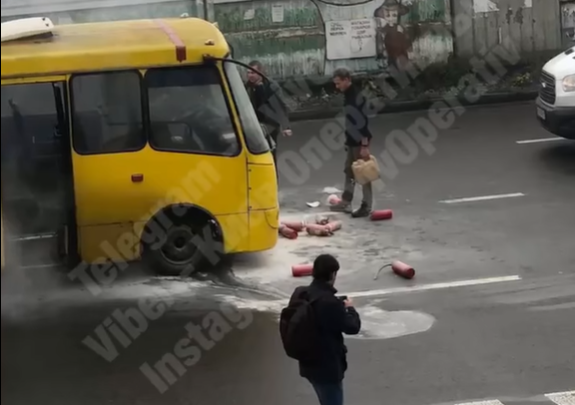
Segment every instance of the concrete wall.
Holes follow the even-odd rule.
[[[463,57],[475,54],[481,54],[505,40],[510,39],[525,58],[537,53],[557,51],[564,48],[560,16],[562,0],[454,0],[454,13],[461,15],[467,15],[471,17],[471,25],[463,24],[455,24],[457,54]]]
[[[60,23],[178,16],[183,13],[204,18],[204,10],[207,9],[209,19],[217,22],[233,47],[237,58],[246,62],[256,58],[265,64],[270,75],[277,78],[287,78],[295,76],[326,76],[339,66],[347,66],[358,72],[383,73],[393,64],[397,64],[397,55],[403,55],[423,66],[435,62],[444,62],[452,55],[463,57],[482,53],[510,37],[524,56],[565,48],[575,33],[575,0],[251,0],[208,0],[205,7],[203,0],[24,0],[2,0],[2,20],[33,15],[45,15]]]
[[[384,72],[393,60],[393,54],[405,53],[409,59],[416,60],[422,65],[434,62],[446,61],[453,50],[452,37],[449,32],[451,22],[449,0],[422,0],[404,1],[404,7],[389,7],[383,12],[384,0],[280,0],[272,2],[267,0],[246,1],[215,0],[215,19],[234,48],[234,56],[246,62],[252,59],[261,60],[267,67],[267,71],[271,76],[283,78],[302,75],[311,76],[330,75],[337,66],[347,66],[357,72]],[[394,48],[392,52],[386,52],[386,45]],[[399,14],[397,23],[393,22],[395,14]],[[391,0],[385,0],[387,6]]]
[[[209,18],[217,22],[234,48],[234,56],[246,62],[256,58],[266,64],[268,73],[273,77],[282,78],[297,76],[323,76],[331,74],[337,66],[347,66],[358,72],[384,72],[394,60],[394,55],[401,54],[424,65],[434,62],[445,62],[453,51],[453,42],[450,33],[450,0],[403,0],[401,7],[393,0],[260,0],[250,1],[216,0],[214,4],[208,1]],[[203,0],[180,0],[176,1],[156,0],[146,0],[138,2],[131,0],[74,1],[69,0],[40,2],[33,0],[23,3],[13,0],[7,0],[2,3],[2,20],[35,15],[43,15],[52,18],[55,23],[75,23],[108,20],[178,16],[183,13],[203,17]]]

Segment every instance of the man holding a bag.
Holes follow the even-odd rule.
[[[331,207],[331,211],[351,213],[352,217],[356,218],[369,216],[372,210],[373,200],[372,184],[369,182],[362,185],[362,189],[363,197],[361,205],[357,210],[351,212],[351,205],[354,196],[355,180],[353,170],[353,163],[359,159],[370,160],[370,155],[369,146],[372,136],[369,130],[368,123],[368,118],[364,110],[366,106],[367,101],[359,88],[352,83],[352,79],[350,71],[345,68],[337,68],[333,75],[333,81],[336,88],[344,94],[345,133],[346,157],[344,170],[345,176],[344,190],[341,202]]]

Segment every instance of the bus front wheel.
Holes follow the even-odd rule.
[[[166,230],[161,242],[151,247],[144,247],[143,258],[147,265],[156,273],[162,275],[187,277],[199,271],[203,271],[218,264],[213,262],[219,260],[218,249],[220,242],[215,222],[210,218],[192,213],[181,218]]]

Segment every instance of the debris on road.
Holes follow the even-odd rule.
[[[371,213],[370,218],[372,221],[387,220],[392,219],[393,217],[393,211],[389,209],[384,209],[386,210],[376,210]]]
[[[305,229],[306,225],[305,221],[282,221],[282,225],[283,225],[297,232],[301,232]]]
[[[341,200],[336,194],[332,194],[328,196],[327,200],[327,204],[331,206],[333,206],[338,204],[342,201]]]
[[[328,226],[329,225],[313,224],[309,224],[306,226],[306,230],[308,234],[308,235],[315,236],[331,236],[333,233]]]
[[[315,218],[315,220],[309,221],[282,221],[279,230],[280,235],[289,239],[297,239],[299,232],[306,231],[309,236],[332,236],[334,233],[342,228],[342,222],[334,220],[334,217],[321,215]]]
[[[308,263],[306,264],[300,264],[292,266],[292,273],[293,277],[306,277],[311,275],[312,273],[313,268],[313,264]]]
[[[403,278],[408,280],[412,279],[415,275],[415,270],[409,265],[403,262],[397,260],[390,263],[386,264],[378,269],[378,270],[374,276],[373,280],[377,280],[381,272],[384,268],[391,267],[392,271],[397,275]]]
[[[411,279],[415,276],[415,270],[409,265],[403,262],[399,261],[396,261],[392,262],[391,267],[394,273],[402,278],[410,280]]]
[[[308,207],[312,208],[316,208],[320,206],[320,202],[318,201],[314,201],[316,202],[308,202],[306,203]]]
[[[331,222],[328,222],[328,223],[324,225],[332,234],[336,231],[340,230],[342,227],[342,222],[340,221],[335,221]]]
[[[279,234],[284,237],[288,239],[296,239],[298,236],[298,231],[297,231],[282,223],[279,228]]]

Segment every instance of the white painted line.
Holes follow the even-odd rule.
[[[486,401],[475,402],[461,403],[455,405],[504,405],[503,403],[498,400],[490,400]]]
[[[351,298],[373,297],[397,293],[417,292],[461,287],[481,285],[505,282],[520,281],[521,277],[517,275],[509,276],[497,277],[478,279],[457,281],[414,286],[412,287],[403,287],[355,292],[344,294]]]
[[[575,405],[575,391],[571,391],[569,392],[555,393],[551,394],[547,394],[544,396],[554,403],[558,405]]]
[[[468,202],[487,201],[492,200],[510,198],[523,197],[526,195],[522,193],[511,193],[509,194],[492,195],[473,197],[463,198],[457,199],[453,199],[440,201],[440,203],[449,204],[464,203]]]
[[[560,141],[564,141],[565,139],[566,138],[556,137],[550,137],[552,138],[547,138],[533,139],[516,141],[517,144],[527,144],[540,143],[547,142]]]
[[[552,305],[540,306],[534,307],[530,307],[529,310],[534,311],[555,311],[560,310],[575,309],[575,302],[571,302],[573,303],[568,303]]]

